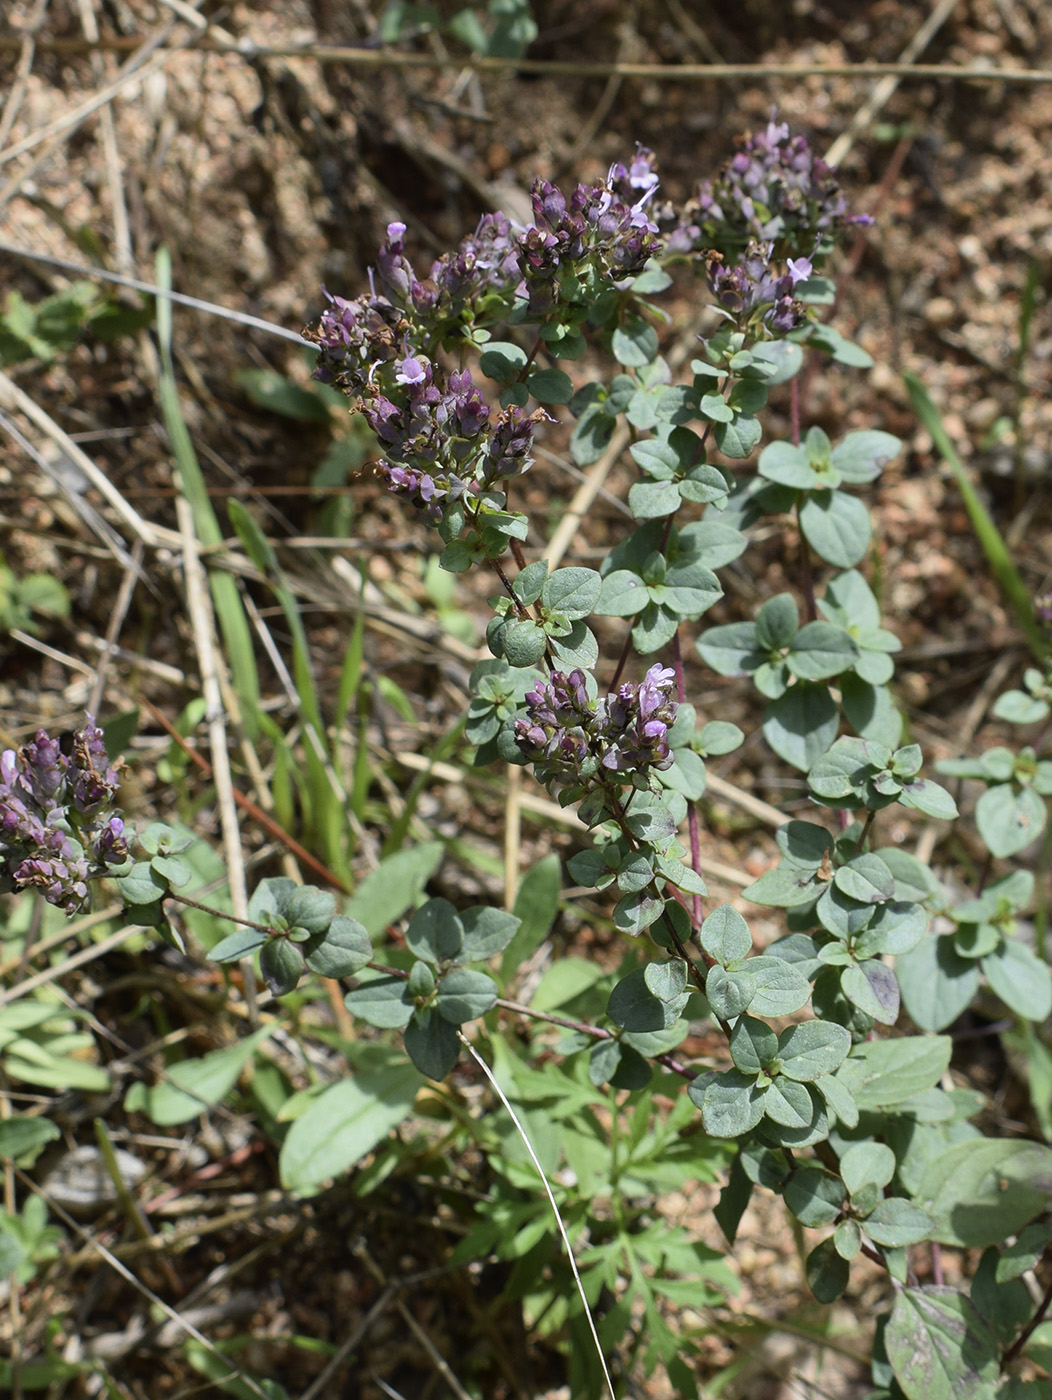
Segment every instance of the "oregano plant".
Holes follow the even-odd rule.
[[[392,493],[433,530],[443,570],[483,570],[492,593],[486,657],[474,667],[464,734],[476,766],[518,764],[582,821],[589,837],[567,863],[566,878],[604,902],[627,950],[621,974],[583,979],[541,1008],[504,998],[517,970],[522,912],[423,898],[398,925],[397,947],[352,915],[333,892],[272,876],[255,887],[246,916],[210,953],[221,964],[254,957],[272,995],[288,996],[307,975],[353,980],[344,1003],[354,1021],[395,1033],[419,1074],[441,1081],[458,1064],[461,1028],[478,1021],[519,1100],[606,1134],[595,1105],[610,1108],[622,1156],[594,1188],[625,1201],[610,1232],[594,1217],[582,1267],[589,1300],[617,1295],[601,1337],[615,1349],[638,1301],[645,1320],[635,1348],[647,1369],[663,1362],[682,1394],[699,1394],[689,1345],[670,1332],[657,1301],[691,1270],[717,1298],[734,1276],[696,1241],[653,1233],[638,1202],[642,1188],[723,1176],[717,1221],[732,1247],[754,1191],[774,1192],[809,1239],[803,1272],[820,1304],[841,1298],[863,1258],[888,1280],[873,1336],[872,1397],[1037,1399],[1052,1278],[1052,1149],[1034,1139],[986,1133],[979,1100],[950,1079],[951,1025],[977,1001],[1033,1031],[1052,1014],[1047,951],[1025,931],[1038,894],[1024,855],[1045,831],[1052,776],[1046,729],[1052,686],[1047,652],[994,705],[996,719],[1027,730],[1028,743],[940,761],[933,768],[967,796],[987,859],[968,889],[944,883],[892,835],[884,813],[897,807],[919,825],[957,821],[958,803],[908,734],[893,688],[898,637],[883,625],[868,491],[903,445],[879,426],[837,433],[805,422],[801,372],[808,356],[851,370],[870,358],[824,318],[835,292],[826,270],[839,234],[868,222],[850,211],[833,172],[775,118],[681,205],[662,197],[654,154],[642,147],[596,186],[536,183],[526,228],[497,212],[424,272],[411,263],[403,224],[391,223],[364,293],[332,295],[314,329],[318,379],[343,391],[377,437],[378,470]],[[175,940],[186,869],[177,832],[156,823],[136,835],[112,809],[118,777],[90,716],[68,755],[46,733],[1,759],[0,852],[5,889],[38,891],[73,914],[87,903],[91,882],[112,881],[130,918]],[[775,831],[778,860],[743,891],[741,907],[711,902],[702,872],[706,761],[737,749],[744,731],[699,703],[713,676],[745,678],[756,689],[761,741],[796,774],[808,801]],[[561,433],[578,468],[595,464],[625,427],[630,524],[598,568],[552,566],[535,548],[522,485],[540,436]],[[503,1247],[524,1257],[546,1230],[507,1166],[456,1257]],[[754,578],[763,600],[751,615],[709,626],[703,619],[726,595],[720,572],[749,567],[750,532],[773,521],[784,542],[780,592]],[[691,277],[696,352],[681,376],[663,355],[661,298],[680,274]],[[504,1009],[561,1026],[558,1075],[540,1076],[498,1028]],[[789,437],[763,441],[768,395],[789,385]],[[783,932],[763,945],[750,925],[750,907],[783,912]],[[704,1023],[721,1048],[701,1062],[680,1047]],[[578,1359],[575,1394],[595,1393],[601,1381]],[[601,987],[588,1015],[553,1014]],[[589,1198],[582,1185],[575,1234],[586,1228]],[[944,1272],[942,1250],[959,1250],[960,1268]],[[574,1322],[566,1300],[548,1321]]]

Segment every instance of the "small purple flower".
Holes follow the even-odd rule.
[[[419,359],[413,356],[408,356],[402,360],[395,362],[396,373],[395,380],[398,384],[415,385],[428,383],[429,375],[429,367]]]

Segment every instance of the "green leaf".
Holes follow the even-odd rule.
[[[846,630],[831,623],[817,621],[805,624],[792,640],[787,663],[793,674],[802,679],[816,681],[839,675],[851,667],[859,655],[858,646]]]
[[[151,1088],[141,1085],[134,1085],[126,1100],[126,1108],[144,1112],[157,1126],[173,1126],[197,1117],[222,1100],[234,1087],[242,1071],[257,1049],[278,1027],[275,1022],[252,1033],[232,1046],[212,1052],[198,1059],[185,1060],[168,1067],[165,1080]],[[140,1091],[132,1102],[132,1095],[136,1089]]]
[[[708,393],[701,396],[699,407],[700,415],[711,422],[724,424],[733,421],[735,415],[734,410],[719,393]]]
[[[136,862],[128,875],[114,880],[117,890],[131,915],[135,910],[151,910],[168,892],[168,882],[160,873],[154,871],[150,862]]]
[[[803,351],[799,345],[783,340],[761,342],[752,348],[753,359],[763,361],[775,367],[774,373],[769,375],[764,381],[766,385],[773,386],[789,381],[799,372],[803,362]]]
[[[504,655],[509,663],[514,667],[521,668],[532,666],[543,657],[547,644],[547,638],[543,629],[535,621],[523,619],[507,623],[501,633],[501,644]]]
[[[738,1227],[751,1199],[753,1188],[753,1183],[743,1170],[741,1155],[735,1157],[726,1183],[721,1191],[719,1200],[713,1212],[714,1218],[730,1244],[734,1243]],[[688,1093],[693,1101],[694,1097],[692,1090],[688,1088]]]
[[[903,784],[899,799],[904,806],[911,807],[936,820],[954,820],[958,814],[956,804],[950,793],[938,784],[926,779],[915,779]]]
[[[346,1008],[351,1014],[380,1029],[402,1029],[408,1022],[414,1009],[404,980],[372,971],[362,972],[358,986],[347,994],[344,999]]]
[[[571,622],[588,617],[596,608],[602,591],[602,578],[596,570],[572,567],[556,570],[544,585],[542,595],[545,609],[562,612]]]
[[[498,989],[493,979],[486,974],[476,970],[456,966],[439,983],[436,1001],[438,1012],[453,1025],[459,1025],[482,1016],[496,1004]]]
[[[755,903],[772,907],[792,908],[811,902],[821,888],[814,879],[814,871],[791,866],[783,862],[773,869],[764,873],[761,877],[743,890],[743,895]]]
[[[757,629],[755,623],[735,623],[707,629],[695,644],[699,653],[705,663],[720,674],[730,676],[749,674],[765,661],[765,657],[757,638]]]
[[[994,1383],[998,1369],[997,1341],[968,1298],[954,1289],[946,1286],[905,1287],[899,1291],[883,1341],[897,1381],[909,1400],[992,1400]]]
[[[12,1160],[23,1166],[30,1165],[44,1145],[62,1136],[58,1128],[49,1118],[15,1115],[0,1122],[0,1157]]]
[[[278,998],[295,989],[303,972],[304,962],[299,949],[285,937],[271,939],[265,943],[260,952],[260,973],[272,995]]]
[[[456,959],[463,949],[465,932],[464,926],[454,906],[448,900],[437,898],[429,900],[415,913],[406,930],[406,944],[415,956],[436,965],[443,961]]]
[[[842,1154],[839,1165],[840,1175],[849,1193],[855,1195],[868,1188],[880,1191],[891,1181],[896,1169],[896,1159],[893,1150],[884,1143],[872,1141],[852,1143]]]
[[[679,485],[673,481],[643,481],[634,483],[629,489],[628,504],[634,518],[638,520],[650,520],[664,518],[676,512],[682,503]]]
[[[865,805],[868,785],[875,772],[888,764],[891,756],[888,749],[866,740],[844,736],[837,740],[828,751],[821,754],[814,762],[808,774],[808,783],[812,793],[825,804],[852,808]]]
[[[627,367],[641,368],[647,365],[656,358],[658,351],[658,339],[656,331],[651,325],[641,320],[633,320],[614,330],[611,343],[612,352],[619,363]]]
[[[843,1183],[832,1173],[818,1167],[804,1166],[795,1170],[784,1187],[783,1194],[786,1206],[801,1223],[809,1228],[818,1228],[833,1223],[843,1207],[845,1196]]]
[[[533,373],[527,379],[526,386],[535,399],[542,404],[558,405],[568,403],[574,391],[573,382],[565,372],[556,368],[547,368]]]
[[[678,547],[688,553],[707,569],[715,570],[723,567],[743,554],[747,541],[741,531],[718,520],[705,519],[685,525],[678,533]]]
[[[444,846],[439,842],[426,842],[395,853],[382,860],[380,864],[361,884],[345,906],[344,913],[360,922],[372,939],[378,938],[387,927],[415,905],[427,882],[436,870],[444,855]]]
[[[884,963],[872,960],[846,966],[841,976],[841,988],[843,993],[852,1004],[883,1025],[894,1025],[898,1018],[900,1002],[900,993],[895,972]]]
[[[664,986],[659,981],[657,992],[649,983],[647,973],[654,967],[661,968],[661,964],[638,968],[621,979],[612,990],[606,1012],[613,1021],[628,1032],[653,1032],[667,1029],[675,1024],[689,997],[689,990],[685,990],[679,978]],[[683,969],[683,963],[676,962],[665,966]]]
[[[833,881],[836,887],[852,899],[869,904],[881,903],[892,898],[895,892],[894,876],[881,858],[873,853],[864,853],[855,857],[836,870]]]
[[[765,1091],[763,1104],[765,1116],[777,1123],[794,1131],[803,1131],[809,1128],[815,1117],[817,1106],[806,1085],[784,1078],[778,1078]]]
[[[594,961],[570,956],[557,959],[543,975],[534,993],[530,1003],[536,1011],[552,1011],[568,1005],[603,978],[604,972]]]
[[[690,453],[685,458],[672,441],[661,438],[643,439],[630,447],[630,454],[643,471],[657,481],[671,481],[680,470],[690,464],[694,454]],[[699,447],[698,439],[692,434],[688,434],[688,438],[693,442],[695,450]]]
[[[806,1275],[809,1287],[817,1301],[824,1304],[833,1303],[842,1296],[849,1283],[850,1265],[835,1249],[833,1240],[828,1239],[821,1242],[808,1256],[806,1263]]]
[[[763,652],[772,652],[788,646],[795,638],[799,625],[799,614],[795,600],[790,593],[781,593],[767,600],[757,611],[755,619],[756,645]]]
[[[480,357],[479,366],[483,374],[501,384],[509,384],[517,380],[528,359],[527,352],[514,343],[493,341],[487,344]]]
[[[335,897],[331,892],[322,890],[312,886],[304,886],[296,889],[289,895],[282,913],[289,925],[302,928],[312,935],[322,933],[327,929],[336,911]]]
[[[836,1069],[843,1062],[851,1048],[851,1036],[845,1028],[834,1023],[815,1020],[803,1023],[785,1030],[778,1039],[778,1058],[784,1075],[795,1081],[811,1081]]]
[[[801,506],[799,513],[800,527],[808,543],[823,560],[841,568],[849,568],[863,560],[870,543],[871,528],[868,510],[862,501],[841,491],[833,490],[812,492]]]
[[[222,940],[211,949],[209,957],[218,963],[233,961],[249,956],[266,942],[268,935],[261,930],[249,928],[240,928]]]
[[[726,721],[713,720],[703,725],[698,737],[701,748],[706,756],[720,756],[734,751],[744,743],[744,733],[736,724]]]
[[[777,1052],[778,1038],[772,1028],[765,1023],[747,1015],[742,1015],[737,1021],[731,1033],[729,1044],[731,1057],[735,1068],[746,1074],[757,1075],[769,1064]]]
[[[885,1107],[903,1102],[937,1083],[948,1067],[952,1046],[950,1039],[944,1036],[914,1037],[870,1041],[856,1046],[838,1072],[838,1076],[849,1089],[861,1109]]]
[[[905,1007],[911,1019],[922,1030],[939,1031],[952,1023],[970,1003],[979,987],[980,975],[976,961],[962,958],[953,947],[953,939],[947,936],[930,936],[925,938],[912,950],[897,959],[896,974]]]
[[[742,1014],[751,1003],[756,989],[755,979],[749,971],[743,968],[731,973],[718,965],[711,968],[706,977],[706,996],[714,1015],[724,1020],[730,1020]]]
[[[324,426],[331,423],[334,405],[327,401],[320,385],[309,388],[299,386],[273,370],[249,370],[238,372],[235,380],[255,405],[292,420]]]
[[[588,1068],[589,1080],[597,1089],[611,1081],[620,1066],[623,1052],[621,1042],[615,1038],[597,1042],[590,1051]]]
[[[181,886],[186,884],[193,878],[194,872],[193,867],[186,861],[176,856],[154,856],[150,862],[153,869],[170,885]]]
[[[1037,723],[1046,718],[1052,709],[1046,700],[1036,698],[1018,690],[1013,690],[1000,695],[992,708],[994,716],[1009,723],[1020,725]]]
[[[463,944],[457,956],[458,961],[486,961],[504,951],[512,941],[520,925],[520,920],[516,915],[491,906],[474,906],[461,912],[458,917],[463,930]]]
[[[776,957],[764,955],[748,959],[744,965],[755,981],[755,989],[748,1008],[758,1017],[777,1017],[791,1014],[807,1004],[811,996],[811,984],[799,967]]]
[[[998,858],[1005,858],[1023,849],[1041,835],[1046,821],[1046,803],[1029,785],[1016,789],[1012,783],[1001,783],[987,789],[978,800],[975,811],[976,822],[980,835],[992,854]]]
[[[763,735],[774,752],[792,766],[805,772],[812,768],[818,758],[826,752],[836,736],[839,723],[839,715],[835,704],[825,687],[811,682],[799,681],[780,698],[771,702],[764,712]]]
[[[623,895],[615,906],[612,917],[615,927],[624,932],[637,936],[661,917],[664,909],[664,900],[646,889]]]
[[[862,347],[847,339],[831,325],[812,323],[811,343],[828,351],[835,362],[855,368],[869,369],[873,367],[874,363],[873,359]],[[825,283],[827,279],[809,279],[810,282]],[[818,304],[824,304],[824,295]]]
[[[825,1101],[827,1107],[846,1128],[853,1129],[859,1123],[859,1110],[849,1089],[834,1075],[826,1075],[815,1081],[815,1086]]]
[[[745,413],[736,413],[732,422],[717,422],[714,431],[716,446],[727,457],[738,460],[748,457],[760,441],[762,434],[762,427],[757,419]]]
[[[104,1068],[40,1046],[29,1040],[8,1046],[3,1058],[3,1068],[11,1079],[67,1092],[79,1090],[88,1093],[104,1093],[111,1088],[110,1076]],[[79,1042],[90,1041],[90,1037],[75,1037],[79,1044],[67,1048],[85,1049],[89,1047]],[[129,1095],[138,1087],[133,1085]]]
[[[875,480],[889,462],[900,454],[903,442],[892,434],[877,430],[862,430],[849,433],[831,452],[831,464],[844,480],[850,484],[863,485]]]
[[[436,988],[436,978],[430,965],[423,961],[417,960],[410,969],[407,985],[408,997],[415,1002],[429,998]]]
[[[313,972],[321,976],[335,978],[354,976],[369,962],[373,955],[372,945],[362,923],[338,914],[333,918],[326,931],[302,946],[306,966]]]
[[[998,1256],[996,1266],[996,1281],[1002,1283],[1020,1277],[1038,1264],[1052,1238],[1052,1227],[1043,1222],[1027,1226],[1013,1243],[1006,1246]]]
[[[640,575],[626,569],[618,569],[604,577],[599,600],[594,611],[601,616],[634,616],[647,606],[649,599],[648,591]]]
[[[863,1227],[867,1235],[878,1244],[890,1247],[902,1247],[918,1243],[928,1237],[935,1224],[934,1219],[923,1210],[902,1197],[890,1197],[881,1200],[866,1218]]]
[[[571,435],[570,443],[571,455],[576,466],[583,467],[591,465],[599,459],[609,444],[617,421],[605,412],[602,405],[592,405],[584,410]]]
[[[310,1191],[354,1166],[409,1115],[420,1083],[419,1074],[400,1054],[383,1050],[364,1063],[356,1064],[353,1078],[344,1079],[326,1088],[292,1124],[280,1153],[281,1181],[287,1190]]]
[[[1047,1208],[1052,1196],[1052,1150],[1040,1144],[1016,1139],[974,1138],[955,1144],[926,1164],[914,1196],[920,1206],[934,1216],[936,1224],[930,1237],[946,1244],[981,1247],[995,1244],[1018,1232]]]
[[[758,1124],[763,1116],[763,1092],[757,1088],[755,1078],[733,1070],[716,1075],[705,1087],[701,1106],[703,1126],[707,1133],[715,1137],[738,1137],[749,1131]]]
[[[858,1255],[862,1245],[861,1230],[857,1221],[851,1218],[839,1222],[834,1231],[833,1242],[837,1253],[846,1260],[851,1261]]]
[[[1030,948],[1014,939],[1005,939],[997,951],[982,958],[980,966],[992,989],[1011,1010],[1031,1021],[1044,1022],[1052,1013],[1052,977],[1048,965],[1039,960]]]
[[[795,446],[788,442],[777,441],[766,445],[758,460],[757,469],[760,475],[768,480],[793,489],[807,490],[820,484],[821,478],[811,465],[809,455],[802,446]]]
[[[457,1061],[460,1049],[456,1028],[433,1007],[425,1006],[416,1008],[403,1033],[405,1048],[416,1069],[431,1079],[440,1080],[450,1073]]]
[[[727,903],[719,906],[708,915],[702,923],[699,935],[702,946],[709,955],[724,964],[746,958],[752,950],[752,938],[745,920],[741,914]]]

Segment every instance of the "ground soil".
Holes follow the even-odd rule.
[[[154,280],[157,249],[169,249],[176,289],[298,331],[321,310],[321,288],[356,295],[388,222],[401,219],[419,265],[457,242],[488,208],[518,209],[532,179],[595,180],[640,142],[656,150],[667,194],[681,199],[777,106],[783,118],[827,151],[876,85],[855,75],[708,79],[473,74],[467,66],[366,68],[305,56],[256,56],[251,46],[376,45],[378,0],[324,0],[194,7],[246,47],[235,55],[196,47],[181,3],[8,0],[0,21],[0,238],[13,246]],[[1052,584],[1052,314],[1052,85],[909,77],[887,92],[841,155],[842,184],[876,224],[840,255],[838,325],[874,356],[875,369],[811,374],[803,413],[835,437],[851,427],[883,426],[906,442],[876,494],[880,578],[888,623],[904,641],[896,680],[912,736],[932,759],[993,741],[989,702],[1020,673],[1026,657],[949,475],[910,409],[901,371],[920,374],[1036,595]],[[339,1346],[393,1280],[416,1279],[365,1331],[351,1366],[337,1370],[321,1397],[441,1396],[447,1390],[428,1345],[454,1368],[465,1358],[488,1396],[566,1395],[560,1355],[529,1333],[515,1308],[494,1306],[500,1270],[448,1273],[448,1181],[395,1179],[363,1203],[342,1186],[301,1202],[280,1193],[273,1151],[252,1121],[227,1113],[173,1138],[110,1102],[67,1096],[57,1107],[66,1147],[91,1141],[94,1115],[149,1165],[150,1229],[196,1232],[170,1260],[145,1245],[127,1254],[140,1279],[214,1338],[251,1334],[242,1364],[302,1395],[327,1362],[289,1337]],[[296,347],[195,310],[177,309],[175,348],[184,409],[215,503],[236,495],[258,512],[304,590],[322,694],[334,695],[355,593],[318,542],[340,522],[352,560],[366,552],[380,605],[366,636],[369,666],[411,698],[413,724],[390,702],[373,720],[378,745],[427,752],[463,710],[465,680],[486,612],[482,593],[457,593],[459,643],[443,643],[422,561],[433,544],[385,495],[341,423],[347,455],[318,478],[333,430],[280,419],[252,402],[240,372],[271,370],[305,383],[309,363]],[[41,638],[0,635],[0,725],[5,743],[76,722],[96,690],[98,639],[107,637],[126,567],[91,522],[98,511],[131,549],[134,537],[49,435],[12,410],[42,461],[9,436],[0,450],[0,552],[16,572],[50,571],[70,588],[73,614]],[[919,0],[747,1],[736,7],[677,0],[535,0],[536,58],[596,64],[896,62],[933,9]],[[680,1320],[700,1334],[702,1379],[744,1358],[725,1396],[862,1395],[867,1379],[855,1361],[884,1285],[862,1269],[833,1316],[809,1303],[779,1204],[766,1197],[749,1210],[734,1257],[743,1285],[739,1298]],[[177,530],[170,449],[159,422],[156,351],[146,333],[106,344],[91,336],[51,363],[28,361],[6,371],[147,521]],[[69,1359],[109,1345],[116,1394],[155,1400],[203,1385],[173,1331],[131,1335],[138,1322],[160,1328],[140,1294],[70,1233],[75,1262],[46,1271],[0,1322],[0,1347],[40,1348],[50,1316],[61,1320],[54,1343]],[[198,1051],[220,1042],[215,966],[113,951],[61,983],[92,1015],[107,1057],[133,1053],[176,1031]],[[150,552],[114,643],[99,706],[109,716],[146,699],[173,720],[199,688],[186,615],[171,606],[176,545]],[[1016,69],[1052,68],[1052,8],[1038,0],[958,0],[922,52],[923,62]],[[434,782],[418,810],[432,831],[466,841],[486,857],[456,867],[433,893],[499,897],[501,799]],[[727,621],[786,585],[788,542],[775,530],[727,575],[727,595],[708,620]],[[771,862],[770,832],[715,796],[707,806],[709,856],[753,877]],[[803,805],[803,785],[751,741],[713,771],[784,811]],[[144,711],[127,798],[144,815],[164,807],[168,736]],[[529,484],[528,503],[549,534],[576,485],[555,430]],[[175,49],[95,114],[63,120],[115,80],[134,43],[168,28]],[[1025,1101],[1003,1059],[970,1056],[959,1067],[1007,1123]],[[698,671],[695,701],[703,713],[753,726],[757,709],[746,687]],[[61,270],[0,250],[0,288],[34,301],[66,284]],[[715,1245],[714,1188],[700,1187],[655,1207]],[[568,557],[594,561],[624,526],[601,498]],[[559,934],[573,951],[613,957],[585,908]],[[526,819],[524,857],[571,848],[572,837]],[[207,787],[187,779],[180,800],[205,832],[218,830]],[[693,323],[694,290],[684,281],[671,304],[670,343]],[[453,40],[423,31],[404,48],[436,59],[458,51]],[[752,1317],[785,1318],[789,1330],[743,1341],[735,1326]],[[114,1212],[85,1222],[91,1237],[128,1242]],[[355,874],[375,861],[379,838],[366,822]],[[1021,355],[1021,306],[1029,276],[1036,304]],[[635,1376],[630,1394],[668,1397],[665,1381]],[[817,1350],[805,1334],[813,1324],[839,1336],[839,1348]],[[785,430],[788,402],[774,398],[769,435]],[[283,678],[260,659],[280,716]],[[268,838],[246,822],[245,845],[258,853]],[[912,841],[923,834],[902,821],[887,838]],[[732,899],[741,884],[712,880],[713,895]]]

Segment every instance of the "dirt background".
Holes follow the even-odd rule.
[[[912,733],[930,760],[991,739],[986,708],[1025,660],[951,482],[911,413],[900,372],[922,376],[1036,595],[1051,584],[1052,85],[907,77],[884,95],[856,135],[850,124],[877,80],[829,75],[708,79],[473,74],[447,38],[421,32],[405,50],[447,62],[436,68],[373,67],[254,52],[255,48],[346,44],[377,53],[377,0],[216,6],[169,4],[8,0],[0,17],[0,238],[11,245],[153,281],[157,248],[169,248],[177,290],[297,331],[320,311],[321,288],[356,295],[388,221],[402,219],[418,266],[456,243],[489,208],[518,209],[533,178],[597,181],[639,141],[657,151],[665,192],[679,199],[732,152],[735,136],[766,122],[772,106],[822,152],[844,135],[841,176],[855,208],[876,214],[876,225],[838,259],[839,327],[874,355],[876,369],[811,375],[803,415],[835,435],[875,425],[901,435],[907,449],[882,478],[876,500],[886,618],[904,642],[896,680]],[[344,426],[291,424],[253,403],[238,374],[269,369],[304,383],[308,361],[295,346],[193,310],[177,309],[175,344],[183,407],[216,502],[235,494],[260,513],[304,590],[323,694],[332,691],[357,595],[321,537],[349,529],[346,557],[370,556],[369,664],[413,697],[417,722],[387,712],[376,737],[383,750],[426,752],[456,717],[484,609],[480,594],[457,595],[459,643],[442,636],[422,562],[433,544],[378,488]],[[172,1261],[131,1266],[213,1338],[252,1333],[245,1366],[303,1395],[327,1361],[285,1341],[293,1333],[339,1346],[392,1281],[440,1270],[447,1247],[439,1188],[400,1180],[362,1206],[339,1188],[306,1203],[281,1197],[271,1150],[247,1119],[168,1140],[114,1102],[102,1106],[112,1129],[150,1165],[156,1223],[184,1217],[202,1233]],[[76,722],[92,698],[107,715],[145,698],[173,718],[199,688],[186,617],[167,600],[179,584],[172,537],[154,536],[142,559],[161,596],[141,587],[115,609],[127,568],[91,523],[90,507],[133,549],[134,533],[33,416],[7,408],[42,460],[9,437],[0,438],[0,551],[15,571],[48,570],[72,591],[73,617],[43,638],[0,637],[0,723],[5,743]],[[534,0],[539,33],[529,56],[578,63],[825,65],[897,61],[935,12],[922,62],[1019,70],[1052,68],[1052,8],[1038,0],[832,0],[828,3]],[[762,1203],[749,1213],[735,1257],[745,1286],[728,1308],[687,1314],[680,1324],[703,1331],[702,1378],[745,1358],[723,1394],[768,1399],[865,1393],[863,1372],[834,1348],[817,1351],[799,1332],[822,1320],[857,1350],[883,1285],[861,1273],[834,1317],[807,1304],[781,1216]],[[146,334],[105,345],[89,338],[53,364],[21,363],[7,373],[150,525],[176,528],[171,460],[157,405],[157,352]],[[50,1317],[62,1319],[55,1345],[68,1356],[108,1355],[116,1394],[150,1399],[202,1392],[174,1333],[134,1334],[149,1305],[84,1247],[73,1264],[51,1270],[0,1316],[0,1347],[40,1348]],[[492,1280],[479,1271],[419,1280],[397,1294],[433,1347],[491,1397],[560,1395],[560,1360],[492,1300]],[[433,1357],[393,1305],[368,1328],[354,1358],[316,1392],[323,1397],[442,1396],[449,1387]],[[146,963],[114,952],[62,982],[100,1024],[141,1048],[157,1033],[142,1003]],[[154,968],[150,995],[178,999],[169,1016],[198,1050],[221,1043],[214,969]],[[770,862],[768,830],[713,798],[706,852],[743,878],[711,881],[723,899]],[[473,839],[499,859],[500,804],[436,783],[420,809],[435,831]],[[773,530],[727,577],[727,597],[706,621],[729,621],[785,585],[786,540]],[[803,788],[752,741],[714,771],[756,797],[791,811]],[[549,534],[577,484],[554,430],[530,482],[529,501]],[[34,301],[65,284],[66,272],[0,250],[0,287]],[[743,686],[699,675],[693,696],[702,712],[752,725],[756,709]],[[142,812],[149,812],[168,738],[146,717],[133,749]],[[593,561],[624,526],[614,507],[600,498],[569,557]],[[711,1189],[661,1202],[661,1210],[716,1243]],[[435,893],[501,896],[500,879],[459,867]],[[139,47],[161,36],[145,73],[89,113]],[[90,1142],[93,1105],[63,1105],[65,1145]],[[970,1066],[970,1080],[1012,1105],[1002,1061]],[[1037,295],[1026,357],[1019,356],[1021,295],[1032,264]],[[670,343],[692,322],[693,290],[684,282],[671,303]],[[526,857],[570,839],[527,820]],[[755,1316],[785,1319],[786,1333],[741,1333]],[[377,852],[377,833],[364,831],[355,861],[363,873]],[[634,1377],[630,1395],[669,1396],[663,1380]],[[563,934],[579,952],[594,938],[585,916]],[[775,398],[765,434],[778,436],[787,404]],[[89,1229],[117,1242],[120,1218],[104,1217]],[[99,682],[99,643],[119,645]],[[347,451],[318,472],[336,437]],[[198,822],[216,829],[206,795]],[[408,781],[392,761],[386,783]],[[213,51],[232,37],[242,53]]]

